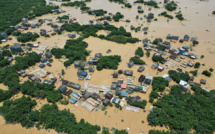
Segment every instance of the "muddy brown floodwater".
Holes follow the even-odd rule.
[[[215,57],[215,16],[210,15],[215,9],[215,0],[202,1],[198,0],[175,0],[180,8],[173,12],[167,12],[175,17],[175,12],[181,11],[186,21],[180,21],[175,18],[171,20],[167,21],[167,18],[157,16],[165,10],[162,3],[158,5],[162,8],[157,9],[153,8],[149,11],[147,6],[140,4],[133,5],[133,0],[128,0],[132,5],[132,9],[125,8],[121,8],[122,5],[116,3],[112,3],[107,0],[91,0],[93,1],[86,4],[92,9],[104,9],[112,13],[121,12],[125,17],[119,22],[110,22],[117,27],[124,26],[126,30],[132,33],[132,36],[137,37],[140,39],[148,38],[152,41],[156,38],[165,38],[167,34],[178,35],[181,39],[185,34],[198,37],[199,45],[196,46],[192,52],[198,56],[198,60],[191,60],[187,58],[183,59],[183,61],[199,62],[204,65],[198,71],[198,75],[194,81],[197,82],[202,78],[207,80],[207,84],[202,86],[210,90],[215,89],[215,75],[209,78],[201,74],[202,71],[211,68],[215,68],[214,55]],[[129,134],[137,134],[142,133],[147,134],[150,129],[167,130],[165,127],[152,127],[148,125],[147,116],[151,104],[147,103],[145,110],[145,112],[141,109],[139,113],[128,111],[124,108],[120,111],[114,107],[106,107],[107,115],[104,111],[96,110],[90,113],[81,106],[77,107],[71,104],[65,105],[58,104],[60,110],[65,108],[74,113],[78,121],[83,117],[88,123],[100,125],[102,127],[122,129],[128,130]],[[90,37],[84,40],[89,44],[87,50],[91,51],[90,57],[94,56],[95,53],[101,53],[104,55],[120,55],[122,59],[118,69],[128,69],[134,71],[134,84],[138,84],[138,78],[141,74],[145,75],[147,73],[153,76],[161,76],[167,73],[169,69],[174,69],[178,68],[180,63],[176,66],[165,67],[164,71],[159,73],[156,71],[151,69],[152,62],[151,57],[155,52],[151,51],[151,55],[148,59],[145,55],[142,59],[146,62],[146,70],[142,73],[136,72],[139,66],[135,66],[130,69],[127,67],[127,63],[134,54],[136,49],[143,46],[142,42],[131,44],[127,43],[125,45],[99,39],[94,37]],[[63,68],[65,71],[65,75],[61,78],[81,84],[83,87],[84,81],[79,81],[76,73],[77,71],[73,65],[67,68],[64,67],[63,62],[67,59],[57,59],[53,58],[54,62],[52,63],[52,67],[45,67],[45,69],[51,72],[55,75],[60,75]],[[85,24],[96,17],[81,13],[80,8],[66,7],[61,7],[65,12],[58,15],[54,14],[45,15],[29,22],[37,22],[38,19],[46,19],[58,24],[56,19],[58,16],[67,15],[76,17],[81,24]],[[0,134],[26,134],[30,133],[35,134],[57,133],[53,130],[38,130],[35,128],[28,129],[22,128],[20,124],[5,124],[3,117],[0,117]],[[50,37],[50,38],[41,37],[32,43],[36,43],[40,42],[40,46],[48,46],[49,49],[55,46],[63,48],[68,37],[68,32],[63,32],[63,34]],[[115,81],[112,77],[113,70],[105,70],[94,72],[90,81],[90,84],[104,85],[110,86],[111,82]],[[143,31],[135,32],[130,30],[131,25],[136,26],[149,27],[148,36],[144,35]],[[154,13],[158,21],[153,21],[150,25],[144,18],[149,12]],[[134,93],[131,95],[139,95],[142,99],[149,100],[149,95],[152,89],[150,86],[146,94],[140,93]],[[142,19],[136,20],[137,10],[137,5],[142,5],[144,9],[144,14],[139,14]],[[176,48],[176,49],[185,45],[190,45],[191,42],[182,43],[176,42],[171,42],[172,48]],[[28,30],[33,31],[38,33],[40,29],[46,29],[48,31],[53,29],[49,26],[44,24],[39,28]],[[36,99],[38,103],[35,109],[39,109],[44,104],[49,103],[45,100]],[[0,45],[12,44],[18,41],[13,36],[13,40]],[[102,30],[97,33],[106,35],[110,32]],[[7,86],[0,84],[0,88],[7,91]],[[34,67],[29,67],[30,72],[38,67],[39,63]],[[185,71],[190,71],[195,69],[187,67],[189,68],[181,68]],[[60,86],[60,79],[56,82],[56,87]],[[130,19],[132,23],[126,23],[125,19]],[[109,48],[113,51],[108,54],[106,52]],[[21,83],[28,78],[21,78]],[[202,54],[206,58],[199,59]],[[13,98],[21,97],[22,93],[19,93],[17,97]],[[54,2],[60,5],[60,2]],[[172,61],[173,63],[177,63],[176,61]],[[171,82],[173,85],[177,83]],[[122,77],[126,78],[123,74]],[[143,120],[146,123],[142,123]],[[161,0],[156,1],[161,2]]]

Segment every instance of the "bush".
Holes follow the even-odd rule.
[[[117,69],[119,64],[120,61],[121,63],[121,56],[115,55],[111,56],[104,56],[99,59],[97,65],[97,70],[99,70],[99,71],[103,69],[103,68],[110,69]]]
[[[133,58],[129,58],[131,59],[129,60],[134,62],[134,64],[141,65],[145,64],[145,62],[143,60],[136,57],[131,57]]]
[[[173,19],[173,16],[166,13],[168,12],[165,11],[163,12],[159,15],[166,17],[170,19]]]
[[[11,34],[14,36],[20,36],[21,35],[21,31],[15,31]]]
[[[176,82],[179,83],[181,79],[182,80],[187,81],[187,83],[190,79],[190,77],[188,73],[189,72],[182,73],[184,72],[177,72],[174,70],[169,70],[168,73],[171,78]]]
[[[163,57],[159,56],[153,56],[152,59],[155,63],[156,62],[163,61],[165,59]]]
[[[144,52],[141,47],[138,47],[136,51],[135,50],[135,55],[140,55],[138,56],[143,57],[144,56]]]
[[[123,72],[124,71],[120,70],[119,69],[118,74],[122,74]]]
[[[37,38],[40,37],[37,33],[31,34],[33,33],[23,33],[25,34],[21,34],[18,38],[17,36],[17,41],[21,42],[25,42],[23,43],[30,41],[36,41]]]
[[[61,99],[63,100],[60,100],[60,103],[64,105],[70,104],[69,103],[69,101],[65,99]]]
[[[212,72],[215,70],[212,68],[210,68],[209,71]]]
[[[163,77],[154,77],[152,81],[152,86],[153,90],[157,91],[161,91],[160,92],[165,90],[166,86],[169,86],[169,81],[164,79]],[[152,92],[153,94],[154,97],[156,93],[156,92]],[[150,97],[152,97],[151,95]]]
[[[209,71],[205,70],[201,73],[204,75],[210,77],[211,75],[211,73]]]
[[[132,102],[128,100],[127,103],[132,106],[138,107],[144,109],[145,109],[145,107],[147,103],[147,101],[145,100]]]
[[[154,98],[150,97],[149,100],[150,103],[153,103],[154,102]]]
[[[212,14],[215,15],[215,11],[213,11]]]
[[[194,68],[199,68],[201,64],[198,62],[196,62],[194,66]]]
[[[147,50],[146,54],[147,58],[150,57],[150,50]]]
[[[190,71],[191,74],[193,74],[193,76],[197,76],[198,72],[198,70],[194,70],[196,71]]]
[[[170,2],[165,5],[165,8],[169,11],[171,11],[176,10],[177,6],[177,4],[173,1]]]

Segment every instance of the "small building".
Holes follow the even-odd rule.
[[[202,84],[198,83],[192,81],[187,82],[191,85],[189,86],[194,86],[201,87],[201,85]]]
[[[188,91],[190,86],[186,81],[182,80],[180,80],[179,85],[183,91],[184,90],[186,93]]]
[[[105,98],[111,100],[113,98],[113,94],[111,92],[107,92],[105,95]]]
[[[189,41],[190,37],[189,35],[185,35],[184,37],[184,41]]]
[[[71,38],[75,38],[76,36],[76,34],[68,34],[68,37]]]
[[[135,28],[132,24],[130,27],[131,30],[134,30]]]
[[[120,100],[118,97],[114,97],[111,101],[116,104],[117,104],[121,101]]]
[[[77,101],[77,99],[73,98],[71,100],[70,98],[70,102],[73,104],[75,104]]]
[[[144,71],[145,69],[145,67],[144,66],[140,66],[137,71],[140,72]]]
[[[95,70],[94,66],[89,66],[89,69],[88,67],[89,72],[94,72]]]
[[[113,73],[113,78],[118,78],[118,73],[119,72],[115,71]]]
[[[90,59],[89,57],[88,64],[93,65],[97,65],[98,61],[99,60],[95,57],[91,57]]]
[[[45,58],[40,58],[40,61],[43,63],[47,62],[49,60]]]
[[[80,75],[81,76],[87,77],[85,76],[87,76],[87,72],[86,71],[82,71]]]
[[[142,6],[138,6],[137,9],[142,9]]]
[[[125,70],[124,73],[124,75],[131,76],[133,76],[133,71],[131,70]]]
[[[136,19],[139,19],[139,15],[136,15]]]
[[[201,79],[200,82],[202,84],[206,84],[206,80],[205,79]]]
[[[167,79],[170,83],[172,80],[172,78],[167,74],[165,74],[161,77],[164,78],[166,81]]]
[[[156,69],[159,67],[159,63],[155,63],[150,67],[155,70]]]
[[[2,37],[2,38],[7,40],[8,38],[8,36],[6,32],[2,32],[0,33],[0,37]]]
[[[131,68],[134,66],[134,62],[132,61],[131,61],[128,63],[128,67]]]
[[[97,58],[101,58],[102,57],[102,53],[96,53],[95,56]]]
[[[145,79],[144,83],[148,85],[150,85],[150,84],[152,80],[152,76],[147,73],[145,77]]]
[[[10,47],[10,50],[15,52],[19,52],[21,49],[21,44],[17,43],[14,44],[14,45]]]
[[[109,99],[105,99],[104,98],[103,103],[104,106],[108,106],[110,104],[110,100]]]
[[[160,66],[158,67],[158,71],[162,72],[164,69],[164,67]]]
[[[117,83],[116,82],[112,82],[110,89],[112,90],[116,90],[117,86]]]
[[[100,95],[96,93],[92,93],[91,96],[93,99],[98,100],[100,97]]]
[[[74,64],[75,68],[84,67],[86,65],[80,61],[76,61]]]
[[[141,75],[138,80],[138,82],[142,82],[141,83],[145,80],[145,76],[143,75]]]
[[[184,42],[184,39],[180,39],[179,42],[182,43]]]
[[[67,90],[67,86],[62,84],[58,89],[61,93],[63,93]]]
[[[123,92],[122,90],[120,95],[124,97],[127,97],[128,95],[128,93],[124,91]]]
[[[121,87],[122,89],[126,89],[127,85],[128,84],[123,84],[125,83],[121,84]]]
[[[117,87],[115,93],[116,97],[117,96],[121,95],[122,89],[123,88]]]
[[[83,96],[83,98],[87,99],[88,98],[92,95],[91,94],[90,92],[86,92]]]
[[[40,69],[41,68],[44,68],[45,66],[45,64],[39,64]]]
[[[48,52],[46,52],[45,55],[45,57],[49,59],[52,58],[52,53]]]
[[[5,59],[9,61],[10,62],[11,62],[13,61],[13,57],[6,57]]]
[[[128,19],[125,21],[128,23],[130,23],[130,20]]]

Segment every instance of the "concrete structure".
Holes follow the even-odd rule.
[[[182,80],[180,80],[179,85],[183,91],[184,90],[186,93],[188,91],[190,86],[186,81]]]

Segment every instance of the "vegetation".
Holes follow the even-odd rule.
[[[132,102],[129,100],[128,99],[127,103],[132,106],[138,107],[144,109],[145,109],[145,107],[147,103],[147,101],[145,100]]]
[[[60,103],[64,105],[68,105],[69,103],[69,101],[65,99],[62,99],[61,101],[60,99]]]
[[[146,53],[147,58],[150,57],[150,50],[147,50]]]
[[[179,134],[176,132],[170,131],[166,131],[162,130],[164,131],[156,130],[149,130],[149,134]]]
[[[194,68],[199,68],[201,64],[198,62],[196,62],[194,66]]]
[[[106,11],[103,10],[103,9],[100,9],[96,10],[88,11],[88,14],[92,15],[101,16],[102,16],[108,12]]]
[[[118,74],[122,74],[123,72],[124,71],[120,70],[119,69]]]
[[[138,13],[144,13],[144,10],[138,10]]]
[[[119,3],[120,4],[124,4],[124,6],[128,8],[132,8],[132,5],[130,3],[126,3],[126,1],[124,0],[108,0],[111,2]]]
[[[123,16],[120,12],[118,12],[114,15],[113,16],[114,21],[118,22],[120,19],[124,18],[124,14]]]
[[[139,55],[141,57],[145,56],[144,55],[144,53],[141,47],[138,47],[135,52],[135,55]]]
[[[133,3],[144,3],[144,0],[137,0]]]
[[[82,36],[79,40],[79,41],[90,36],[92,36],[97,37],[96,33],[100,30],[108,30],[112,32],[103,38],[110,41],[113,41],[119,43],[124,43],[122,44],[129,43],[135,43],[139,41],[139,39],[137,38],[132,38],[130,32],[126,32],[126,30],[122,27],[118,28],[112,25],[107,24],[101,25],[87,25],[71,24],[73,25],[68,24],[64,24],[63,27],[69,32],[75,31],[80,32],[82,32],[83,35]]]
[[[121,63],[121,56],[115,55],[111,56],[104,56],[99,59],[97,65],[97,70],[101,71],[103,68],[110,69],[117,69],[119,64],[120,61]]]
[[[215,15],[215,11],[213,11],[212,14]]]
[[[153,103],[154,99],[158,97],[159,95],[157,91],[151,91],[150,95],[150,99],[149,102],[152,103]]]
[[[116,105],[115,103],[115,107],[121,110],[122,110],[122,109],[121,105],[117,103]]]
[[[158,46],[156,47],[158,50],[165,51],[166,47],[164,46]]]
[[[178,72],[174,70],[169,70],[168,72],[170,77],[176,82],[179,83],[181,79],[182,80],[187,81],[187,83],[190,79],[190,77],[188,73],[189,72],[182,73],[184,72]]]
[[[156,1],[150,0],[152,1],[144,1],[144,5],[150,6],[155,8],[159,8],[158,3]]]
[[[141,65],[145,64],[145,62],[143,60],[136,57],[131,57],[130,60],[131,61],[135,62],[134,63],[134,64]]]
[[[190,71],[191,74],[193,74],[193,76],[197,76],[198,72],[198,70],[194,70],[196,71]]]
[[[160,56],[155,56],[155,54],[152,58],[153,61],[156,62],[163,61],[164,59],[164,58]]]
[[[164,79],[163,77],[153,77],[152,86],[153,90],[162,92],[163,91],[165,90],[166,86],[169,86],[169,81]]]
[[[212,68],[210,68],[209,71],[212,72],[215,70]]]
[[[21,35],[21,31],[15,31],[11,34],[14,36],[20,36]]]
[[[211,72],[210,72],[206,70],[205,70],[201,73],[204,75],[210,77],[211,76]]]
[[[61,22],[62,19],[69,19],[69,16],[67,15],[63,15],[63,16],[60,17],[59,15],[58,18]]]
[[[191,88],[194,92],[194,94],[188,93],[184,93],[179,86],[173,86],[171,89],[170,93],[168,95],[164,95],[161,100],[159,100],[152,104],[155,106],[148,116],[147,119],[149,123],[151,126],[155,126],[159,125],[162,126],[164,125],[169,127],[170,129],[175,131],[179,133],[187,133],[191,130],[195,130],[197,134],[198,133],[213,133],[215,126],[215,124],[213,120],[215,119],[214,114],[215,109],[214,90],[208,92],[200,88],[194,86]]]
[[[165,11],[163,12],[159,15],[166,17],[170,19],[173,19],[173,16],[166,13],[168,12]]]
[[[19,42],[23,42],[24,43],[30,41],[36,41],[36,39],[40,36],[36,33],[32,34],[33,33],[23,33],[25,34],[21,34],[18,38],[17,36],[17,41]]]
[[[31,19],[29,18],[34,18],[37,16],[41,16],[45,14],[52,13],[52,9],[56,9],[59,7],[55,6],[46,6],[46,2],[43,0],[30,0],[32,1],[26,0],[19,1],[9,0],[1,0],[0,3],[0,5],[4,5],[5,6],[1,6],[0,11],[0,32],[3,31],[7,32],[7,34],[11,34],[13,30],[9,28],[9,26],[13,26],[19,24],[22,18],[26,18]]]
[[[184,18],[182,14],[180,13],[181,14],[177,14],[175,17],[182,21],[184,20]]]
[[[177,4],[173,1],[170,2],[165,5],[165,7],[168,11],[172,11],[177,9]]]
[[[58,101],[63,97],[58,90],[54,90],[55,86],[53,85],[44,84],[36,83],[29,81],[25,81],[24,83],[20,85],[20,89],[23,94],[26,94],[30,96],[39,98],[44,99],[46,96],[48,101],[49,102],[54,103]]]
[[[100,127],[96,125],[92,125],[89,123],[84,121],[84,119],[81,119],[80,122],[77,122],[74,114],[69,112],[71,111],[65,109],[61,111],[58,109],[57,105],[51,105],[47,104],[42,107],[39,111],[37,110],[34,111],[32,110],[36,105],[37,104],[35,100],[31,100],[30,97],[26,97],[22,96],[24,97],[14,100],[8,100],[4,102],[2,107],[0,107],[0,111],[7,123],[19,123],[24,127],[28,128],[32,127],[36,125],[37,128],[43,127],[46,129],[55,129],[56,132],[60,133],[62,132],[71,134],[76,133],[97,133],[97,131],[100,131]]]

